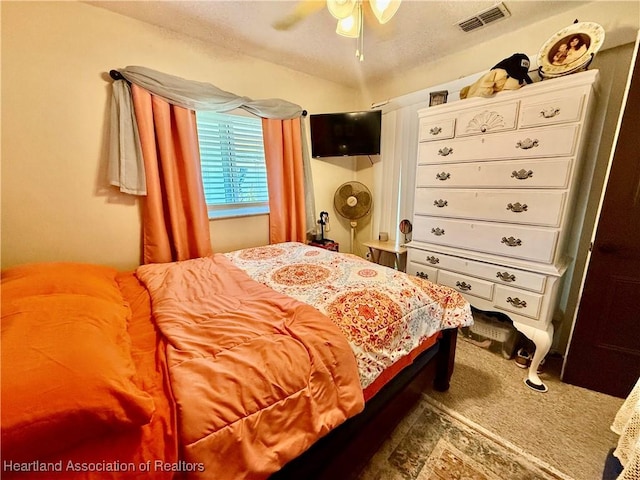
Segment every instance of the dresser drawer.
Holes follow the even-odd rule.
[[[418,165],[416,173],[416,187],[466,187],[489,188],[517,188],[521,189],[532,188],[566,188],[570,176],[572,159],[567,158],[563,159],[543,160],[522,160],[509,162],[501,161],[439,165]]]
[[[543,95],[531,97],[522,100],[519,120],[519,124],[521,128],[535,127],[539,126],[580,121],[584,100],[584,94],[580,92],[559,96],[549,97],[549,95]]]
[[[466,276],[462,274],[441,270],[438,272],[438,284],[439,284],[451,287],[462,293],[471,295],[489,300],[493,299],[493,291],[494,287],[493,283],[473,277]]]
[[[427,268],[440,268],[479,277],[496,283],[525,289],[541,293],[545,290],[546,276],[510,267],[477,261],[425,250],[413,248],[408,248],[408,262],[418,271]]]
[[[519,223],[526,224],[549,226],[559,226],[564,203],[565,193],[561,191],[519,190],[484,190],[476,191],[470,190],[426,188],[418,188],[415,195],[414,206],[414,213],[424,215]]]
[[[481,134],[512,130],[516,129],[516,122],[518,110],[518,101],[506,104],[492,105],[488,108],[477,109],[459,114],[456,123],[456,137]]]
[[[494,301],[496,307],[528,317],[536,319],[539,318],[543,297],[542,295],[509,288],[496,284]]]
[[[432,267],[417,263],[409,261],[407,264],[407,268],[406,270],[408,274],[416,276],[430,281],[436,283],[438,274],[438,269]]]
[[[459,138],[441,141],[420,143],[418,147],[418,163],[421,164],[462,162],[467,161],[484,161],[500,159],[511,159],[568,156],[573,154],[579,126],[574,124],[534,129],[498,134]]]
[[[547,263],[551,263],[555,252],[557,237],[557,230],[497,223],[473,222],[415,215],[413,225],[413,239],[417,241],[437,244],[517,258]]]
[[[445,260],[448,258],[456,258],[454,257],[450,257],[446,255],[434,252],[413,248],[408,248],[408,256],[407,258],[409,263],[417,264],[426,266],[437,267],[443,266],[445,268],[449,268],[446,263],[442,262],[443,258]]]
[[[419,141],[422,142],[445,139],[453,138],[455,126],[455,118],[447,118],[434,121],[433,119],[420,119],[419,126]]]

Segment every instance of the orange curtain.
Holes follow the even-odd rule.
[[[176,261],[206,256],[212,254],[207,210],[201,176],[195,112],[169,103],[132,83],[132,94],[144,161],[147,195],[143,205],[143,260],[144,264]]]
[[[270,218],[269,223],[270,244],[290,241],[306,242],[306,234],[304,180],[302,154],[300,117],[286,120],[272,119],[262,119],[269,198]]]

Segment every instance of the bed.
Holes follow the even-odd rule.
[[[18,266],[2,272],[2,474],[4,478],[174,478],[259,479],[310,478],[329,474],[331,464],[348,454],[351,467],[356,455],[367,456],[360,442],[371,443],[372,430],[384,434],[374,421],[381,419],[391,429],[391,418],[404,412],[400,399],[421,371],[445,390],[452,370],[456,328],[472,324],[470,307],[457,292],[353,256],[295,243],[284,243],[180,262],[140,266],[135,272],[119,272],[109,267],[74,263],[46,263]]]

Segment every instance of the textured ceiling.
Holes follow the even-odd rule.
[[[492,1],[430,1],[404,0],[394,18],[385,25],[378,25],[372,15],[367,15],[364,32],[364,63],[355,58],[356,40],[339,36],[335,32],[336,21],[321,3],[317,10],[286,31],[278,31],[272,26],[276,21],[293,12],[298,2],[292,1],[245,0],[217,1],[87,1],[87,3],[208,42],[237,52],[253,56],[316,76],[355,87],[390,76],[395,72],[422,63],[428,63],[442,56],[460,51],[493,38],[498,34],[519,29],[545,18],[551,4],[555,14],[576,7],[575,1],[531,1],[513,0],[504,2],[512,15],[470,33],[463,33],[456,25],[459,21],[495,5]]]

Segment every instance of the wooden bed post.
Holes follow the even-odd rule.
[[[439,342],[439,349],[436,358],[436,369],[434,383],[434,388],[438,391],[448,391],[450,384],[450,380],[453,372],[458,328],[450,328],[442,331],[442,336]]]

